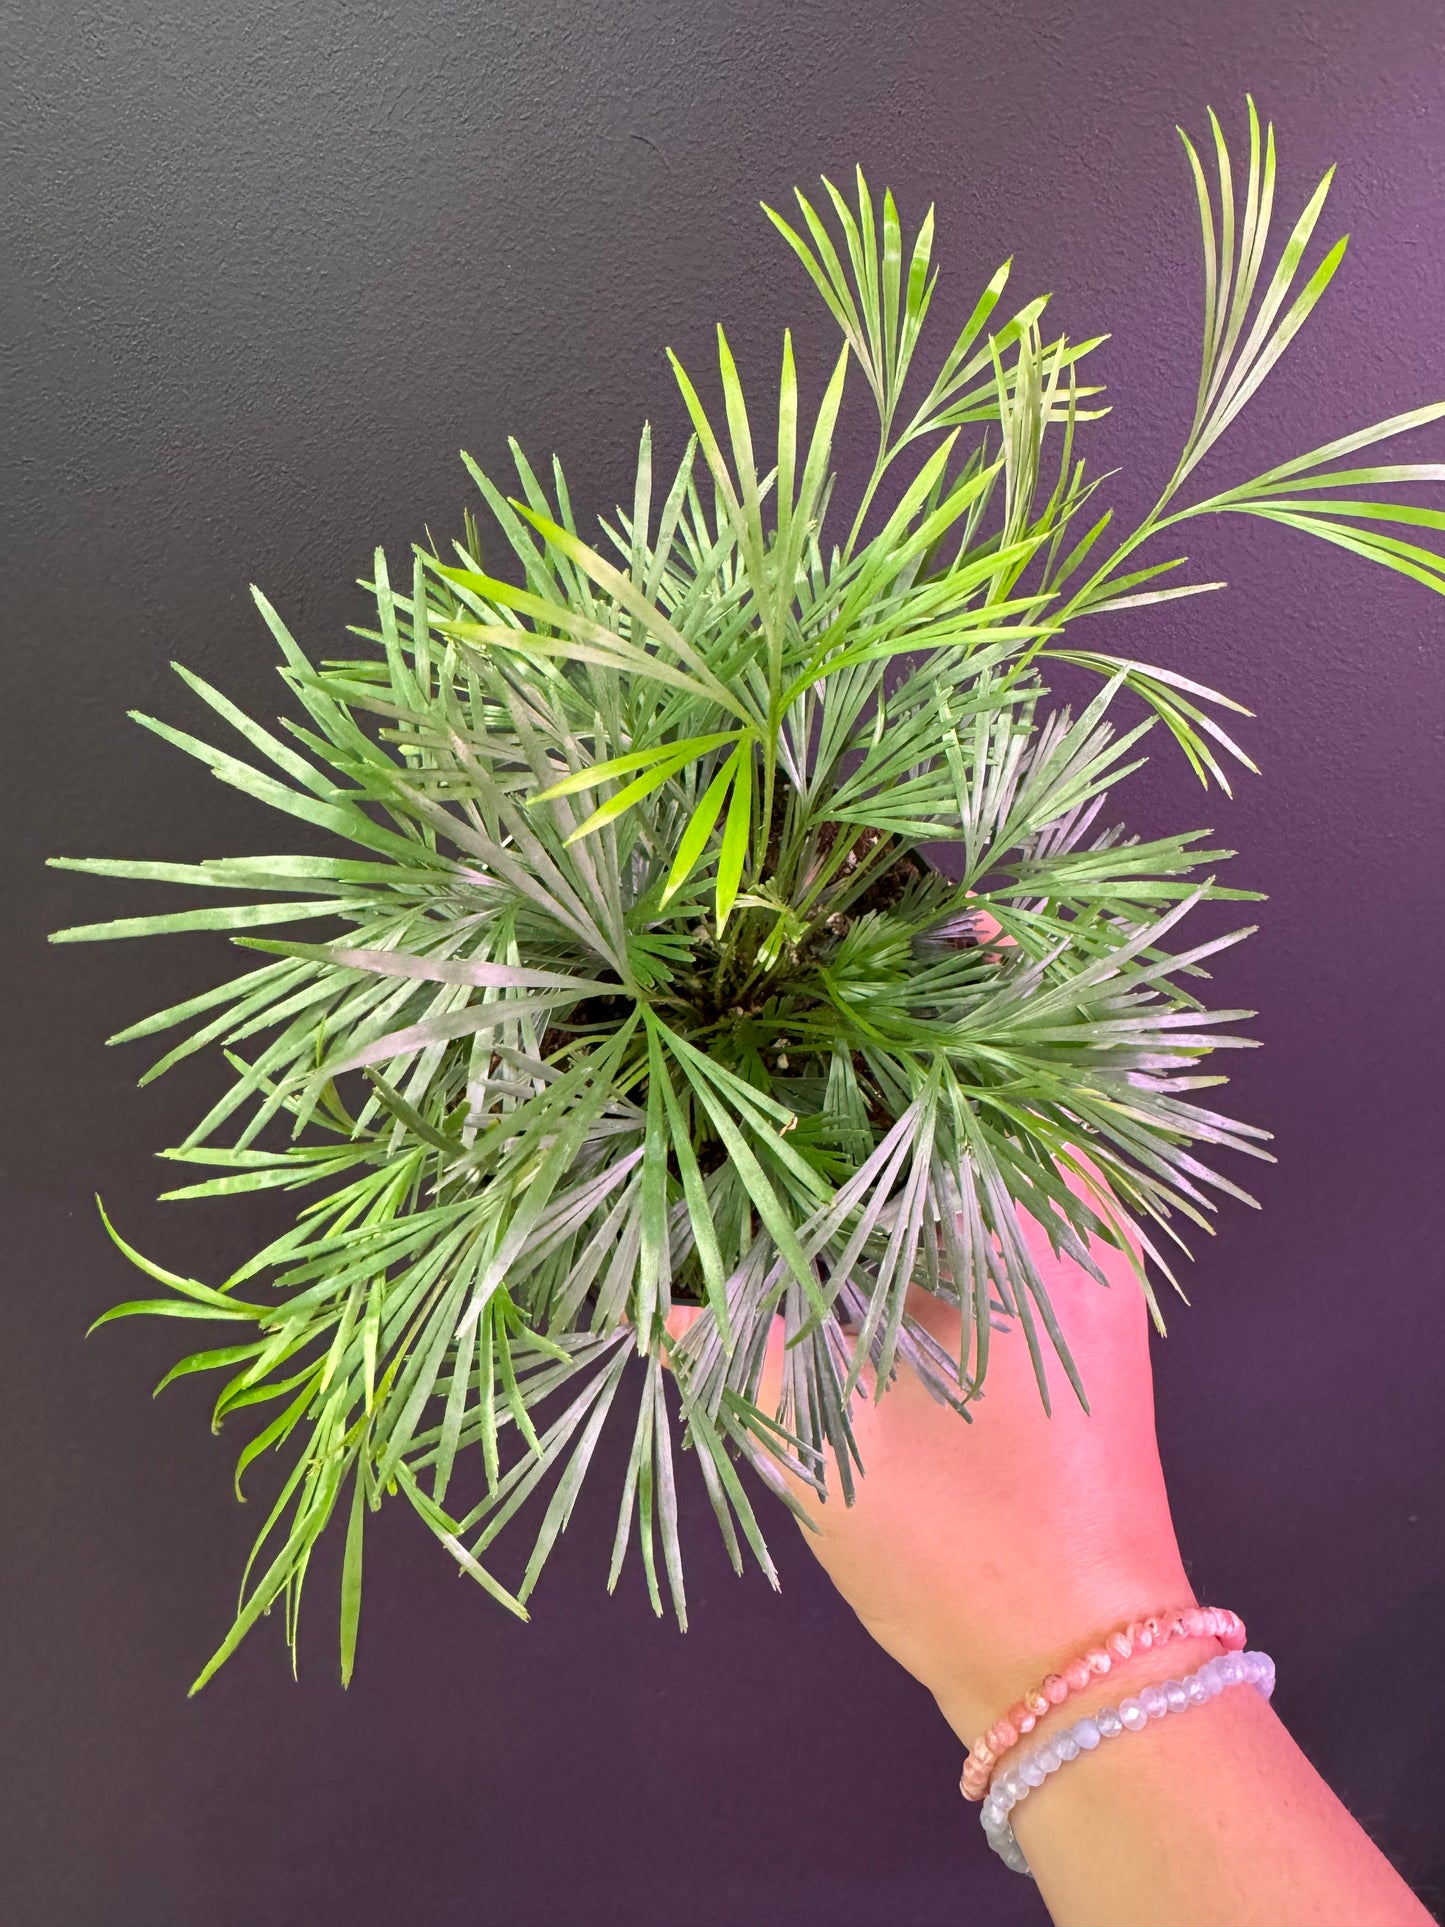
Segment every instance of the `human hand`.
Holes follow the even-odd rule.
[[[1094,1241],[1090,1251],[1110,1285],[1102,1288],[1074,1259],[1054,1255],[1042,1226],[1021,1208],[1020,1222],[1082,1380],[1093,1415],[1084,1414],[1056,1356],[1044,1347],[1053,1415],[1045,1413],[1025,1337],[1016,1327],[993,1334],[984,1386],[969,1422],[936,1400],[907,1366],[875,1404],[868,1372],[852,1418],[863,1468],[852,1507],[843,1504],[832,1459],[827,1469],[828,1502],[781,1467],[780,1473],[818,1524],[804,1538],[871,1635],[930,1691],[966,1746],[1029,1686],[1120,1621],[1198,1602],[1184,1572],[1168,1504],[1156,1439],[1146,1300],[1125,1251]],[[955,1358],[960,1354],[960,1314],[929,1293],[913,1287],[907,1308]],[[765,1412],[778,1410],[785,1329],[774,1320],[758,1400]],[[680,1339],[701,1311],[678,1306],[666,1321],[671,1337]],[[1069,1187],[1088,1199],[1082,1179],[1068,1173]],[[1081,1156],[1093,1182],[1103,1177]]]

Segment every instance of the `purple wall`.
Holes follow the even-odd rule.
[[[142,1248],[213,1273],[253,1246],[257,1215],[221,1206],[155,1208],[152,1150],[182,1135],[211,1081],[202,1069],[136,1093],[144,1047],[103,1053],[107,1033],[230,968],[217,940],[49,952],[45,930],[164,901],[36,867],[46,853],[200,856],[276,845],[271,822],[123,719],[133,704],[188,722],[174,655],[269,714],[280,693],[244,585],[255,578],[315,648],[338,640],[371,548],[457,527],[467,490],[457,445],[500,469],[508,430],[537,458],[557,447],[584,502],[611,507],[646,413],[672,448],[682,424],[662,346],[701,368],[720,317],[754,380],[770,379],[785,320],[816,377],[832,325],[755,206],[859,160],[913,215],[938,201],[939,314],[962,310],[1005,254],[1074,335],[1113,330],[1101,359],[1116,411],[1090,438],[1124,514],[1152,500],[1189,418],[1197,369],[1199,243],[1175,120],[1200,131],[1208,101],[1238,130],[1248,88],[1278,128],[1286,212],[1339,160],[1326,235],[1356,235],[1336,287],[1209,471],[1223,481],[1445,391],[1445,19],[1437,0],[1076,0],[1075,4],[699,6],[155,0],[129,7],[50,3],[6,12],[9,406],[5,581],[12,834],[5,1161],[8,1280],[4,1381],[5,1918],[28,1927],[571,1927],[965,1927],[1042,1921],[1036,1890],[995,1862],[957,1796],[958,1750],[921,1691],[870,1645],[779,1515],[783,1597],[729,1574],[700,1490],[686,1482],[693,1632],[653,1623],[636,1570],[605,1598],[611,1502],[584,1506],[523,1629],[459,1584],[414,1520],[384,1513],[374,1534],[357,1685],[336,1684],[332,1559],[313,1575],[299,1686],[267,1624],[196,1703],[184,1691],[227,1619],[257,1513],[228,1499],[234,1440],[209,1436],[205,1388],[148,1392],[177,1352],[172,1328],[124,1325],[82,1342],[86,1323],[133,1286],[89,1204],[95,1189]],[[1445,1888],[1440,1284],[1442,699],[1445,607],[1427,592],[1283,530],[1242,522],[1196,529],[1193,559],[1234,587],[1111,637],[1247,700],[1260,777],[1208,798],[1166,750],[1116,800],[1146,834],[1209,823],[1240,856],[1229,880],[1268,891],[1260,935],[1217,963],[1211,999],[1261,1012],[1225,1106],[1275,1131],[1279,1166],[1237,1170],[1265,1210],[1225,1204],[1156,1349],[1162,1447],[1183,1548],[1201,1596],[1236,1607],[1280,1668],[1276,1706],[1339,1793],[1437,1908]]]

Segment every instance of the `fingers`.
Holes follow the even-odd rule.
[[[674,1343],[680,1343],[687,1335],[696,1321],[702,1314],[702,1306],[677,1305],[671,1309],[665,1321],[665,1329]],[[670,1367],[670,1361],[666,1349],[663,1356],[664,1364]]]
[[[1091,1157],[1077,1146],[1072,1144],[1064,1147],[1082,1168],[1083,1176],[1067,1170],[1062,1173],[1065,1183],[1102,1218],[1123,1234],[1129,1247],[1142,1262],[1144,1254],[1141,1241],[1132,1221],[1128,1218],[1103,1173]]]
[[[776,1411],[783,1383],[785,1335],[784,1320],[776,1315],[771,1322],[757,1398],[759,1409],[772,1413]],[[698,1306],[676,1305],[669,1312],[664,1322],[666,1332],[673,1345],[681,1344],[698,1320],[705,1315],[705,1308]],[[673,1369],[669,1346],[663,1348],[663,1362],[666,1369]]]
[[[760,1411],[776,1416],[780,1406],[786,1360],[786,1327],[782,1316],[774,1316],[771,1322],[755,1401]],[[699,1318],[705,1315],[704,1307],[679,1305],[672,1308],[664,1322],[671,1345],[681,1344]],[[860,1370],[855,1400],[865,1406],[873,1402],[876,1389],[876,1374],[871,1364],[865,1363]],[[946,1320],[950,1312],[928,1293],[910,1287],[910,1311],[916,1298],[928,1321],[941,1312]],[[956,1312],[951,1314],[954,1324],[952,1343],[956,1353],[958,1317]],[[673,1369],[668,1347],[663,1347],[663,1362],[666,1369]],[[941,1343],[949,1344],[945,1326],[943,1332],[934,1331]],[[845,1342],[855,1336],[851,1327],[845,1327]]]

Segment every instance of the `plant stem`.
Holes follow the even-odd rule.
[[[888,423],[885,419],[880,424],[879,448],[869,480],[864,489],[842,553],[842,560],[845,564],[850,558],[865,516],[883,476],[902,443],[891,449],[887,445]]]

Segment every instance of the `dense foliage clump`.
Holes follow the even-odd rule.
[[[1276,163],[1251,106],[1243,196],[1215,121],[1213,188],[1192,145],[1206,259],[1204,347],[1195,418],[1179,464],[1144,523],[1119,540],[1076,447],[1102,389],[1079,378],[1097,341],[1044,340],[1042,299],[996,322],[1009,271],[997,271],[926,384],[914,360],[934,291],[931,213],[906,243],[892,196],[826,194],[832,224],[799,194],[800,229],[768,211],[840,325],[844,344],[811,420],[801,408],[790,336],[765,416],[750,408],[721,328],[719,420],[673,361],[695,432],[676,470],[658,479],[644,429],[632,499],[594,548],[579,535],[559,465],[545,484],[514,445],[519,497],[468,463],[497,531],[495,558],[470,514],[453,560],[419,547],[400,585],[377,552],[362,654],[314,666],[258,591],[301,721],[267,730],[188,670],[183,680],[239,737],[243,758],[146,716],[138,720],[249,795],[335,836],[335,852],[169,864],[84,859],[69,867],[240,893],[245,902],[58,932],[63,940],[206,928],[239,933],[324,920],[321,942],[236,934],[257,964],[112,1040],[182,1033],[147,1076],[214,1045],[235,1071],[228,1090],[169,1158],[214,1172],[171,1198],[295,1188],[308,1195],[294,1226],[215,1286],[172,1274],[121,1245],[166,1294],[115,1309],[218,1320],[229,1341],[174,1368],[225,1374],[214,1420],[261,1416],[237,1472],[274,1448],[295,1454],[248,1571],[237,1620],[201,1680],[278,1599],[291,1637],[310,1550],[340,1503],[348,1514],[341,1625],[342,1676],[355,1657],[365,1519],[387,1493],[403,1493],[463,1569],[521,1614],[624,1385],[636,1412],[610,1579],[614,1584],[636,1522],[649,1591],[662,1611],[658,1564],[685,1623],[673,1446],[692,1450],[736,1565],[744,1542],[773,1571],[738,1465],[780,1489],[779,1462],[822,1491],[830,1451],[847,1498],[858,1459],[848,1418],[862,1368],[915,1371],[968,1420],[997,1318],[1018,1322],[1046,1405],[1045,1342],[1087,1398],[1019,1224],[1021,1206],[1096,1277],[1088,1242],[1139,1243],[1164,1277],[1178,1216],[1208,1229],[1209,1187],[1254,1202],[1195,1154],[1201,1144],[1261,1155],[1263,1132],[1200,1105],[1204,1056],[1248,1041],[1219,1028],[1253,1013],[1204,1010],[1184,982],[1244,930],[1175,952],[1164,943],[1200,899],[1253,895],[1216,884],[1208,831],[1143,842],[1100,814],[1161,719],[1202,779],[1229,787],[1215,750],[1249,763],[1210,711],[1241,706],[1172,672],[1088,646],[1165,598],[1213,590],[1135,552],[1198,514],[1246,512],[1316,534],[1441,588],[1440,558],[1380,528],[1441,518],[1359,493],[1441,470],[1339,466],[1357,450],[1445,413],[1441,404],[1359,431],[1204,500],[1184,488],[1331,279],[1343,242],[1295,289],[1328,176],[1264,279]],[[832,449],[850,370],[866,384],[879,422],[876,462],[839,540]],[[509,1589],[483,1563],[499,1533],[539,1488],[550,1492],[522,1578]],[[962,1307],[961,1355],[944,1353],[908,1309],[916,1287]],[[790,1343],[779,1409],[757,1405],[764,1337],[780,1315]],[[1060,660],[1100,679],[1081,715],[1051,704],[1046,674]],[[704,1310],[676,1347],[663,1322],[679,1301]],[[1123,691],[1143,700],[1144,718],[1116,735],[1111,715]],[[682,1400],[663,1396],[666,1351]]]

